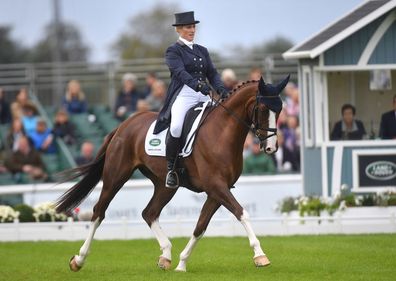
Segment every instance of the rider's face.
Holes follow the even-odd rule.
[[[195,29],[195,24],[190,24],[192,25],[188,25],[178,26],[176,29],[176,30],[182,38],[186,40],[192,42],[194,39],[195,33],[196,27]]]

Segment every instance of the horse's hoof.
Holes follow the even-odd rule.
[[[169,270],[171,267],[171,260],[168,259],[163,257],[160,257],[158,263],[158,267],[164,270]]]
[[[184,268],[180,268],[178,266],[175,270],[175,272],[186,272],[186,269]]]
[[[69,266],[71,271],[75,272],[79,271],[82,267],[78,265],[75,259],[76,256],[74,256],[70,259]]]
[[[254,258],[254,262],[257,268],[258,267],[262,267],[269,266],[271,264],[268,258],[266,257],[268,256],[259,256]]]

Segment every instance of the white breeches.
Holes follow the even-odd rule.
[[[204,95],[200,92],[195,91],[187,85],[184,85],[173,104],[171,110],[171,115],[170,132],[173,137],[177,138],[181,136],[185,116],[188,110],[193,107],[200,102],[205,102],[211,99],[210,97]]]

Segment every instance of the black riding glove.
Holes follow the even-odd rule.
[[[218,95],[219,93],[220,99],[224,99],[223,100],[227,98],[228,96],[228,91],[224,88],[219,88],[217,91]]]

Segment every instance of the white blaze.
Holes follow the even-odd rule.
[[[276,151],[276,149],[277,135],[275,134],[267,139],[267,143],[265,149],[266,152],[270,154]],[[268,124],[269,128],[276,128],[276,115],[274,111],[269,110],[269,117]],[[272,132],[268,132],[268,134],[272,134]]]

